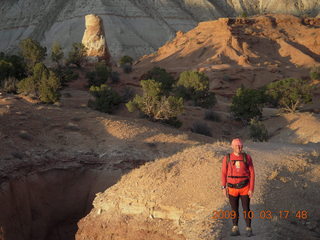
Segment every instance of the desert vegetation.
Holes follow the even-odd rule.
[[[48,103],[53,103],[58,100],[60,96],[59,92],[60,84],[60,80],[54,72],[50,70],[42,63],[37,63],[32,70],[32,75],[26,78],[21,80],[18,84],[18,92],[38,98],[43,102]]]
[[[310,83],[306,80],[291,78],[284,79],[274,82],[267,85],[266,93],[269,98],[269,102],[271,102],[274,106],[279,107],[285,111],[290,112],[295,112],[304,104],[308,103],[312,101],[312,89]]]
[[[111,77],[112,72],[111,68],[107,65],[105,61],[101,61],[101,62],[96,63],[94,67],[94,71],[91,71],[86,73],[86,76],[88,80],[88,86],[99,86],[106,83]]]
[[[310,76],[311,80],[320,80],[320,66],[315,66],[311,68],[310,72]]]
[[[26,77],[27,71],[26,65],[24,60],[21,56],[15,55],[11,55],[3,53],[0,53],[0,89],[5,92],[10,93],[16,93],[17,89],[17,85],[19,81],[25,77]]]
[[[128,110],[131,112],[138,110],[150,120],[164,122],[176,126],[181,126],[181,123],[178,124],[178,115],[182,113],[184,108],[184,104],[189,100],[193,101],[193,105],[205,108],[211,108],[216,102],[215,94],[209,91],[209,79],[205,74],[195,71],[186,71],[181,73],[178,79],[176,79],[164,69],[159,67],[154,67],[142,75],[140,83],[142,87],[143,92],[142,96],[137,94],[132,100],[126,104]]]
[[[256,117],[259,118],[262,116],[262,109],[264,105],[266,102],[266,97],[264,92],[265,91],[246,88],[243,86],[237,90],[235,95],[232,99],[232,103],[230,109],[231,112],[235,118],[241,120],[246,123],[248,123],[251,119]]]
[[[144,80],[148,79],[152,79],[160,83],[161,83],[163,94],[169,94],[173,87],[176,81],[173,76],[172,76],[163,68],[158,67],[154,67],[143,75],[143,76],[140,78]]]
[[[220,116],[216,112],[211,110],[207,110],[205,113],[204,119],[207,120],[216,122],[220,122],[221,120]]]
[[[259,118],[252,118],[250,121],[249,129],[250,131],[250,138],[254,141],[261,141],[259,142],[267,141],[269,136],[268,133],[268,132],[265,126],[262,122],[257,119]]]
[[[66,64],[69,65],[74,65],[78,67],[79,68],[83,67],[82,66],[86,61],[86,53],[87,49],[86,48],[82,43],[77,43],[77,42],[72,44],[72,47],[70,51],[66,60]]]
[[[113,113],[116,108],[117,110],[117,108],[122,101],[122,100],[118,93],[115,91],[110,87],[105,84],[103,84],[99,86],[91,86],[89,91],[94,98],[94,100],[89,99],[88,106],[96,110],[107,113]]]
[[[142,87],[143,93],[142,95],[137,95],[130,101],[126,105],[127,109],[131,112],[138,110],[142,113],[148,118],[153,121],[158,121],[170,124],[178,127],[182,125],[177,119],[178,115],[182,113],[184,108],[183,105],[183,99],[175,96],[168,96],[164,95],[165,90],[162,83],[152,79],[147,80],[143,80],[140,82]]]
[[[32,72],[34,67],[36,64],[44,61],[46,56],[47,56],[47,50],[46,48],[41,46],[39,42],[36,41],[31,38],[26,38],[21,41],[19,45],[21,53],[28,68],[29,72]]]
[[[260,119],[262,115],[262,109],[267,103],[271,106],[276,107],[283,111],[288,112],[294,113],[303,105],[312,101],[312,87],[309,81],[300,79],[288,78],[277,81],[271,83],[260,89],[250,89],[243,86],[237,90],[235,95],[232,99],[232,104],[230,110],[234,117],[245,122],[245,123],[249,123],[251,119],[255,118]]]
[[[57,42],[53,44],[51,50],[51,60],[56,63],[57,67],[61,66],[63,58],[64,58],[64,53],[62,49],[62,48],[59,43],[58,44]]]
[[[19,93],[30,96],[44,103],[53,103],[58,101],[60,97],[60,93],[59,92],[62,87],[67,85],[67,83],[77,78],[78,74],[69,66],[73,64],[80,67],[84,60],[84,49],[82,45],[77,43],[73,44],[73,47],[69,54],[68,59],[64,60],[64,53],[59,43],[54,43],[51,49],[50,59],[55,63],[55,67],[48,67],[43,63],[47,55],[47,49],[31,38],[25,38],[19,44],[20,55],[9,55],[2,53],[0,55],[0,75],[1,89],[6,92],[11,93]]]
[[[191,128],[191,131],[195,133],[201,134],[207,136],[212,137],[212,135],[210,127],[204,122],[194,122]]]
[[[47,55],[46,48],[41,46],[38,42],[30,38],[28,38],[21,41],[20,44],[21,53],[27,66],[28,72],[28,76],[20,81],[17,85],[18,89],[18,92],[27,95],[37,98],[42,102],[47,103],[53,103],[59,100],[60,95],[59,90],[61,86],[61,82],[60,79],[56,73],[48,68],[43,62]]]
[[[127,55],[125,55],[121,57],[119,61],[120,66],[123,70],[124,73],[128,73],[132,72],[132,70],[133,58]]]
[[[203,73],[195,71],[186,71],[181,73],[178,80],[176,84],[176,91],[177,95],[182,97],[187,100],[192,100],[195,106],[199,106],[205,108],[211,108],[216,102],[215,94],[209,91],[209,78]]]

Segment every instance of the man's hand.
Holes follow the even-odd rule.
[[[248,192],[249,198],[252,198],[254,193],[253,191],[249,190]]]
[[[224,196],[227,198],[228,196],[228,192],[227,188],[224,188],[223,191]]]

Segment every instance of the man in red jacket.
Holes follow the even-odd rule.
[[[243,152],[242,153],[243,145],[242,141],[238,138],[233,139],[231,146],[233,150],[233,153],[226,155],[223,160],[222,166],[222,170],[221,187],[225,196],[229,197],[229,201],[232,209],[235,213],[235,218],[232,219],[233,225],[231,232],[231,236],[235,236],[240,235],[238,226],[239,216],[239,198],[241,199],[242,207],[244,212],[244,216],[246,223],[246,231],[248,237],[252,236],[251,220],[249,212],[250,210],[250,200],[253,196],[254,190],[255,175],[254,170],[253,163],[250,155]]]

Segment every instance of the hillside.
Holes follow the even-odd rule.
[[[85,105],[87,96],[86,92],[70,88],[66,90],[60,106],[40,105],[25,98],[5,94],[0,98],[1,122],[1,194],[0,239],[5,240],[47,239],[52,240],[65,239],[151,239],[227,239],[231,221],[211,219],[213,211],[227,209],[227,203],[220,191],[220,166],[223,155],[229,151],[229,143],[192,133],[184,132],[140,119],[135,120],[101,113],[88,109]],[[281,142],[253,143],[247,140],[245,150],[253,156],[257,178],[255,196],[252,202],[253,211],[257,214],[267,209],[275,213],[272,221],[258,218],[253,221],[255,239],[316,239],[320,235],[318,194],[320,170],[319,165],[319,144],[298,145]],[[299,210],[306,210],[309,214],[308,220],[300,220],[293,215]],[[277,213],[281,210],[288,210],[293,214],[287,219],[280,219]],[[241,221],[241,230],[245,227]]]
[[[230,151],[230,139],[240,136],[244,141],[244,151],[252,156],[256,174],[255,191],[251,203],[253,214],[253,240],[320,239],[320,191],[320,95],[319,80],[312,81],[314,102],[302,107],[301,112],[285,114],[274,108],[264,108],[262,119],[270,134],[269,142],[252,142],[248,135],[248,127],[231,117],[230,110],[231,98],[239,86],[258,88],[270,82],[288,77],[300,77],[308,80],[310,67],[320,64],[320,18],[298,18],[291,15],[275,14],[265,14],[253,17],[237,18],[227,17],[199,23],[195,28],[191,29],[200,19],[223,14],[238,15],[244,11],[254,13],[267,10],[318,14],[318,1],[293,1],[295,8],[285,1],[182,1],[93,1],[89,3],[82,1],[49,1],[47,5],[39,1],[5,1],[1,8],[0,20],[12,19],[0,22],[0,42],[5,48],[24,36],[32,35],[46,43],[64,34],[64,46],[80,37],[82,29],[78,23],[88,11],[111,11],[104,15],[105,27],[116,33],[108,46],[113,56],[124,53],[129,47],[136,56],[158,50],[133,62],[133,72],[126,74],[120,67],[112,66],[119,74],[119,81],[107,84],[120,93],[141,93],[140,81],[143,75],[154,66],[161,66],[176,78],[184,70],[199,70],[209,76],[210,88],[217,95],[217,104],[209,109],[219,116],[219,121],[204,120],[206,110],[185,101],[185,112],[178,117],[183,124],[180,129],[149,121],[135,113],[129,113],[124,104],[112,115],[92,110],[88,105],[88,100],[92,98],[87,87],[88,79],[84,76],[95,68],[92,62],[80,68],[72,68],[78,77],[61,90],[61,100],[53,104],[42,104],[37,99],[21,94],[10,94],[0,91],[0,240],[177,240],[197,240],[230,239],[231,220],[224,217],[215,220],[212,215],[217,211],[229,210],[229,205],[220,188],[222,158]],[[212,138],[189,131],[193,123],[206,122],[212,134]],[[248,239],[244,235],[244,222],[241,215],[240,224],[241,235],[235,239]],[[190,30],[189,32],[178,31],[174,39],[161,45],[178,29]],[[181,18],[176,17],[180,10],[187,15]],[[282,215],[285,210],[289,212],[287,218]],[[115,23],[121,30],[114,30]],[[136,35],[140,37],[138,42],[134,40]],[[302,211],[307,214],[305,218],[301,216]],[[273,216],[268,218],[266,212]]]
[[[53,42],[59,41],[65,50],[69,50],[73,42],[80,42],[85,31],[84,17],[88,14],[96,14],[102,17],[108,45],[111,50],[111,55],[116,58],[126,54],[136,58],[155,51],[168,40],[172,39],[177,31],[187,31],[193,28],[201,21],[216,19],[220,17],[234,17],[239,16],[243,13],[250,15],[269,13],[282,13],[299,15],[318,16],[320,9],[320,4],[318,0],[297,0],[291,1],[279,0],[193,0],[149,1],[129,0],[122,1],[108,0],[94,0],[89,2],[82,0],[51,0],[47,1],[33,0],[23,0],[19,1],[3,0],[0,7],[0,51],[15,51],[19,41],[30,36],[39,41],[49,49]]]
[[[210,77],[210,88],[218,94],[229,95],[242,84],[248,87],[257,88],[273,81],[289,77],[299,77],[308,78],[310,67],[320,64],[320,23],[319,19],[302,19],[287,15],[264,15],[251,18],[223,18],[213,21],[203,22],[193,29],[185,33],[179,32],[174,39],[163,46],[155,53],[145,56],[139,60],[135,67],[137,73],[141,74],[154,66],[160,66],[171,72],[176,73],[191,69],[204,72]]]

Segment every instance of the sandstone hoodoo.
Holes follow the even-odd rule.
[[[105,59],[108,63],[110,59],[110,55],[108,49],[104,32],[103,23],[102,19],[99,16],[92,14],[88,15],[86,15],[85,20],[86,29],[83,37],[82,42],[87,49],[87,56],[90,57],[96,57],[100,59]]]

